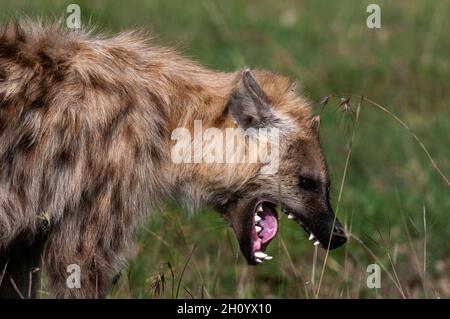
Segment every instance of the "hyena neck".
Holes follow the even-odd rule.
[[[170,131],[176,128],[183,127],[194,130],[194,121],[201,121],[203,127],[214,127],[221,128],[232,122],[227,109],[227,104],[231,93],[236,84],[236,73],[227,73],[211,71],[188,60],[183,60],[174,62],[168,61],[168,72],[161,75],[165,78],[169,79],[170,83],[166,91],[168,118]]]
[[[206,128],[217,128],[225,132],[225,128],[236,126],[228,113],[227,104],[231,93],[236,84],[236,73],[225,73],[210,71],[187,60],[182,63],[173,65],[168,69],[173,71],[163,76],[170,79],[171,85],[167,91],[169,103],[167,107],[168,113],[168,132],[167,140],[169,147],[165,148],[169,161],[166,167],[170,188],[170,196],[179,200],[192,212],[208,204],[215,188],[213,176],[224,176],[214,170],[214,166],[195,159],[194,145],[192,145],[192,157],[190,162],[177,163],[172,160],[170,153],[176,142],[172,137],[173,132],[181,128],[186,130],[193,144],[198,133],[202,134]]]
[[[169,162],[167,167],[171,196],[182,202],[192,212],[207,206],[220,206],[231,200],[234,195],[248,186],[253,177],[257,175],[261,167],[260,163],[251,162],[241,163],[227,162],[226,157],[230,155],[226,151],[226,137],[228,129],[236,131],[238,126],[235,120],[231,115],[228,108],[231,95],[237,86],[240,73],[218,73],[199,68],[198,72],[190,74],[185,74],[183,79],[176,83],[177,87],[173,88],[174,93],[172,97],[174,102],[171,106],[172,120],[170,133],[181,128],[185,130],[191,142],[189,149],[190,156],[187,161],[177,162],[168,154]],[[209,163],[205,160],[203,151],[211,144],[216,144],[204,136],[204,132],[209,129],[220,130],[222,134],[222,151],[224,155],[224,162],[218,163]],[[172,135],[169,139],[169,153],[173,150],[177,141]],[[189,88],[180,94],[180,88]],[[200,143],[203,147],[197,148]],[[199,149],[201,154],[196,153]],[[189,80],[183,83],[184,79]],[[178,74],[176,79],[180,79]],[[237,150],[233,148],[233,153]]]

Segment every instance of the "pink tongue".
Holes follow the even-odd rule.
[[[277,218],[276,217],[272,215],[266,214],[259,223],[262,228],[263,228],[261,232],[257,235],[261,238],[261,241],[263,244],[269,241],[275,236],[277,232],[278,226]]]

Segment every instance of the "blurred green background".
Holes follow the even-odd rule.
[[[316,257],[305,233],[294,224],[282,217],[280,234],[267,250],[275,259],[257,267],[247,266],[239,251],[234,235],[216,213],[206,209],[191,217],[176,203],[166,203],[156,210],[140,233],[140,238],[120,279],[109,295],[113,298],[177,297],[196,298],[222,297],[351,298],[450,297],[450,187],[434,169],[426,155],[409,133],[390,117],[365,101],[362,106],[338,213],[340,218],[361,241],[351,239],[343,248],[330,253],[324,266],[325,251],[319,250]],[[422,141],[444,174],[450,175],[450,1],[375,1],[381,8],[381,29],[369,29],[366,25],[368,1],[182,1],[107,1],[76,1],[81,7],[83,24],[94,26],[105,32],[113,32],[145,25],[157,36],[156,43],[169,46],[213,69],[231,71],[247,66],[269,69],[289,76],[301,84],[301,91],[314,103],[316,113],[321,111],[320,101],[325,96],[334,96],[322,111],[321,134],[333,181],[333,207],[337,206],[338,193],[343,174],[352,122],[338,107],[340,96],[362,95],[382,105],[405,121]],[[0,1],[0,21],[20,16],[64,17],[68,1]],[[371,262],[382,265],[380,289],[368,289],[366,268]],[[359,99],[353,96],[349,103],[355,110]],[[40,295],[47,296],[44,286]]]

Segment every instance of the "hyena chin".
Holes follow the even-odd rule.
[[[201,205],[213,207],[231,224],[247,262],[253,265],[272,258],[264,253],[278,230],[277,207],[302,226],[316,245],[331,249],[341,246],[346,240],[344,229],[334,215],[329,202],[330,180],[319,142],[319,118],[312,116],[307,101],[297,94],[287,78],[270,72],[245,70],[231,73],[211,71],[165,48],[154,46],[144,32],[125,32],[109,38],[82,31],[69,31],[58,25],[29,21],[8,23],[0,31],[0,297],[34,297],[37,286],[37,276],[43,269],[48,279],[48,289],[52,296],[63,298],[89,298],[104,297],[113,277],[119,271],[137,229],[149,211],[160,199],[174,197],[194,207]],[[196,119],[201,121],[203,129],[217,128],[224,132],[227,128],[277,128],[280,132],[278,144],[267,146],[280,152],[278,170],[267,175],[264,163],[173,163],[170,154],[174,143],[170,133],[181,127],[192,131]],[[68,269],[80,269],[79,284],[68,283]]]

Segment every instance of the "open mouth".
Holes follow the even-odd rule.
[[[266,201],[260,201],[255,205],[253,214],[254,218],[254,223],[252,231],[252,253],[254,260],[258,263],[262,263],[263,261],[272,259],[272,256],[267,255],[265,252],[266,248],[276,235],[278,230],[278,215],[276,211],[276,206],[270,202]]]
[[[273,258],[265,252],[270,243],[276,236],[279,229],[279,223],[276,202],[263,198],[256,198],[248,202],[242,202],[233,210],[235,213],[227,215],[229,221],[235,232],[242,252],[248,263],[252,265],[258,265]],[[347,236],[344,228],[334,216],[332,211],[314,213],[316,214],[312,217],[308,217],[306,213],[296,211],[282,204],[280,207],[282,212],[286,214],[288,219],[293,220],[302,227],[309,236],[310,242],[315,246],[319,246],[326,249],[334,249],[343,245],[347,240]]]
[[[278,230],[278,215],[276,209],[276,205],[271,202],[263,200],[260,200],[255,204],[253,213],[254,223],[251,236],[252,240],[251,246],[252,248],[252,256],[256,263],[262,263],[273,258],[273,257],[265,253],[267,247],[277,234]],[[289,213],[283,209],[281,210],[287,215],[288,219],[295,221],[302,227],[309,236],[309,240],[316,246],[320,245],[320,242],[309,228],[298,218],[291,213]]]

